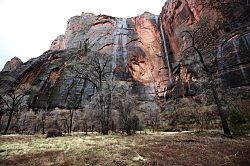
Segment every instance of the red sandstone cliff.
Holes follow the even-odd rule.
[[[192,58],[196,56],[191,52],[183,53],[184,49],[190,46],[191,39],[186,35],[183,35],[183,31],[193,31],[201,27],[203,27],[198,36],[196,43],[204,56],[207,64],[213,63],[207,56],[214,52],[217,56],[218,62],[218,68],[212,72],[223,78],[225,85],[233,87],[238,87],[250,84],[250,58],[249,60],[250,45],[249,6],[245,0],[234,1],[204,0],[206,1],[192,0],[169,0],[165,4],[159,17],[146,12],[140,16],[129,18],[116,18],[104,15],[96,15],[89,13],[83,13],[79,16],[75,16],[69,19],[65,34],[58,37],[53,41],[49,50],[39,57],[35,58],[20,66],[19,60],[13,60],[14,65],[8,64],[5,70],[12,71],[8,73],[16,79],[18,86],[23,86],[28,85],[35,88],[35,92],[30,96],[29,103],[31,107],[42,107],[47,104],[51,107],[56,107],[58,106],[65,107],[77,98],[82,106],[88,102],[89,96],[93,95],[93,88],[90,83],[75,78],[76,73],[72,73],[71,67],[79,61],[84,61],[80,54],[82,49],[87,45],[92,50],[109,54],[112,58],[112,68],[117,81],[124,81],[131,86],[135,95],[144,100],[150,100],[162,97],[164,92],[171,92],[169,97],[179,97],[189,95],[195,95],[197,88],[196,84],[199,80],[197,70],[187,65],[190,62],[182,59],[183,54],[187,55]],[[3,88],[12,85],[3,81],[0,84]]]
[[[88,43],[90,49],[108,54],[113,56],[113,66],[117,80],[133,81],[137,81],[135,91],[143,98],[151,98],[163,96],[164,89],[167,85],[168,75],[167,73],[168,69],[165,64],[165,58],[163,54],[160,32],[158,25],[158,16],[145,12],[144,14],[136,17],[128,18],[116,18],[104,15],[96,16],[88,13],[84,13],[80,16],[76,16],[69,19],[65,34],[55,39],[51,45],[51,50],[61,50],[71,48],[79,48],[83,47],[84,43]]]
[[[219,0],[207,0],[203,1],[197,0],[168,0],[165,4],[160,15],[160,25],[164,32],[166,37],[167,43],[169,47],[169,56],[173,78],[171,79],[175,80],[175,93],[176,97],[186,95],[193,94],[193,90],[187,90],[194,85],[192,80],[196,80],[194,68],[190,68],[188,64],[187,56],[191,59],[195,58],[195,53],[185,52],[183,51],[190,46],[192,39],[185,31],[193,33],[194,31],[198,30],[195,37],[195,44],[202,54],[206,64],[209,66],[216,62],[217,68],[214,72],[217,71],[217,75],[221,78],[225,85],[232,87],[237,87],[250,84],[250,58],[249,54],[250,50],[250,5],[247,1],[243,0],[232,1],[232,0],[223,1]],[[212,55],[217,61],[215,62],[208,57]]]
[[[1,71],[14,71],[15,70],[23,64],[23,62],[17,57],[15,57],[13,58],[5,64],[3,70]]]

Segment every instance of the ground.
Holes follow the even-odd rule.
[[[179,132],[175,133],[165,132],[159,132],[157,133],[139,133],[133,136],[124,136],[119,134],[106,136],[94,134],[85,135],[82,133],[76,133],[70,136],[66,136],[53,138],[47,138],[41,135],[4,135],[0,136],[0,165],[20,165],[26,166],[37,165],[66,165],[105,165],[109,166],[116,165],[206,165],[210,166],[215,165],[250,165],[250,136],[238,137],[231,139],[225,138],[218,132]]]

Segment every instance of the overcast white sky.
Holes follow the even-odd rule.
[[[67,20],[74,15],[79,15],[83,12],[90,12],[96,14],[105,14],[117,17],[132,17],[141,14],[146,11],[156,14],[160,14],[162,7],[167,0],[0,0],[0,71],[6,62],[15,56],[19,57],[24,62],[33,57],[37,57],[47,50],[48,50],[52,41],[59,35],[64,34],[66,28]]]

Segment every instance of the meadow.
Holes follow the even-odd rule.
[[[61,137],[48,138],[44,135],[0,135],[0,166],[8,165],[29,166],[37,165],[38,166],[49,166],[58,165],[62,166],[71,165],[105,165],[109,166],[116,165],[210,165],[250,165],[250,136],[238,137],[231,139],[225,138],[217,131],[212,132],[172,132],[140,133],[130,136],[126,136],[119,134],[102,135],[94,134],[85,135],[82,133],[74,133],[70,135],[66,135]]]

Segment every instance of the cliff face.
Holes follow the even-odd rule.
[[[80,16],[73,17],[68,21],[68,25],[65,34],[59,37],[52,42],[51,49],[56,50],[74,48],[79,48],[83,47],[84,43],[88,43],[91,50],[106,53],[112,56],[112,61],[115,76],[119,80],[133,82],[134,87],[133,88],[135,93],[139,94],[139,97],[143,99],[152,99],[158,96],[163,96],[164,89],[167,84],[168,76],[162,49],[160,33],[158,26],[158,16],[145,12],[144,14],[137,17],[129,18],[116,18],[104,15],[96,16],[88,13],[84,13]]]
[[[76,107],[82,107],[89,102],[90,98],[94,92],[92,85],[87,81],[76,78],[76,73],[72,72],[72,66],[84,61],[83,51],[86,43],[91,50],[109,54],[112,58],[112,66],[116,81],[125,81],[132,86],[132,93],[142,100],[150,100],[163,96],[164,89],[167,85],[168,77],[168,69],[165,64],[165,57],[163,53],[160,31],[158,25],[158,16],[146,12],[138,17],[126,18],[116,18],[104,15],[97,16],[89,13],[84,13],[80,16],[76,16],[69,19],[65,34],[58,37],[52,42],[50,50],[37,58],[32,59],[24,64],[16,70],[9,73],[12,77],[17,78],[16,86],[20,87],[30,86],[32,90],[28,103],[30,107],[36,108],[47,107],[68,107],[74,103],[78,103]],[[2,82],[4,85],[6,82]]]
[[[197,71],[184,63],[188,64],[188,60],[183,60],[183,51],[190,46],[192,40],[188,36],[183,34],[184,31],[192,32],[200,28],[197,41],[197,46],[201,51],[207,64],[212,64],[211,58],[204,56],[212,53],[216,55],[218,69],[216,75],[223,78],[224,84],[233,87],[239,87],[250,83],[250,63],[249,55],[250,49],[249,6],[246,1],[240,1],[229,3],[232,1],[222,2],[215,0],[208,0],[204,1],[194,0],[169,0],[165,4],[159,17],[147,12],[139,16],[130,18],[116,18],[104,15],[96,15],[89,13],[83,13],[79,16],[75,16],[69,19],[65,34],[59,36],[53,41],[49,50],[39,57],[32,59],[25,63],[15,70],[7,73],[18,80],[14,86],[22,87],[29,86],[33,89],[29,99],[29,106],[34,108],[47,107],[68,107],[74,103],[78,103],[76,107],[81,107],[88,103],[90,98],[94,92],[92,85],[87,81],[76,78],[76,73],[72,72],[72,66],[79,64],[85,60],[82,50],[87,46],[94,51],[105,53],[111,55],[112,63],[113,73],[117,81],[125,81],[132,86],[132,93],[142,100],[150,100],[161,97],[165,94],[168,97],[179,97],[189,95],[195,95],[197,88]],[[0,81],[0,85],[6,89],[13,85],[6,81]],[[192,58],[195,55],[190,54]]]
[[[17,57],[15,57],[13,58],[5,64],[3,70],[1,71],[14,71],[15,70],[23,64],[23,62]]]
[[[196,88],[194,83],[196,73],[188,65],[184,66],[183,64],[188,64],[188,60],[182,57],[188,56],[192,58],[195,54],[185,52],[183,51],[191,45],[192,39],[186,31],[192,33],[196,31],[195,38],[195,44],[202,54],[204,58],[205,62],[209,67],[212,63],[216,63],[218,70],[217,76],[221,78],[225,85],[232,87],[239,87],[245,85],[249,85],[250,81],[250,55],[249,57],[250,49],[250,5],[247,1],[243,0],[234,1],[230,0],[226,1],[210,0],[205,1],[193,0],[169,0],[164,6],[160,15],[160,25],[165,34],[166,42],[169,47],[169,56],[172,79],[175,80],[169,92],[170,93],[177,97],[185,95],[193,95]],[[212,54],[216,61],[213,61],[207,56]]]
[[[186,38],[180,33],[186,30],[191,31],[203,26],[209,29],[212,35],[218,38],[223,36],[233,31],[237,28],[244,25],[249,23],[249,4],[244,0],[233,1],[233,0],[222,1],[216,0],[208,0],[204,1],[194,0],[168,0],[164,6],[160,15],[161,22],[163,26],[169,41],[171,49],[176,56],[182,51],[182,47],[188,45],[190,41]]]

